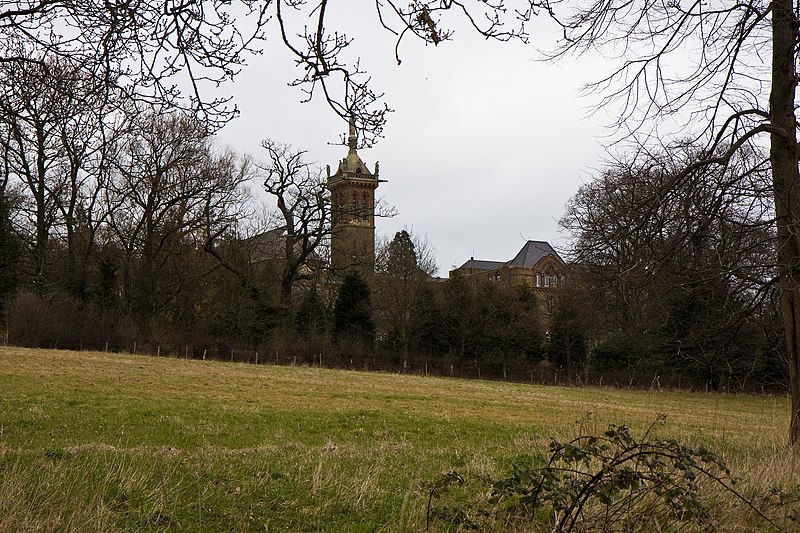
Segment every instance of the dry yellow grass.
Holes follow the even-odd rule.
[[[291,497],[301,521],[307,513],[335,513],[337,498],[347,498],[347,505],[360,512],[385,514],[377,500],[391,498],[392,523],[402,518],[413,530],[422,524],[426,485],[437,472],[455,468],[478,477],[495,478],[503,464],[518,454],[543,452],[551,437],[565,441],[581,433],[601,433],[610,423],[630,425],[637,434],[649,427],[659,413],[667,414],[667,423],[657,429],[657,435],[709,446],[724,456],[736,475],[742,476],[751,495],[764,493],[771,485],[789,486],[800,479],[800,455],[786,447],[789,406],[787,397],[556,387],[300,367],[260,366],[90,352],[74,352],[1,347],[0,352],[0,405],[18,402],[31,423],[39,423],[53,434],[50,444],[32,437],[30,449],[11,438],[10,431],[25,431],[0,420],[0,456],[37,451],[37,446],[62,447],[71,454],[101,457],[143,453],[181,471],[169,461],[185,461],[231,479],[229,490],[266,491],[256,459],[267,457],[287,462],[272,474],[302,486],[304,492]],[[198,431],[219,437],[195,448],[175,444],[168,434],[148,444],[103,428],[90,430],[83,440],[74,436],[79,429],[72,421],[51,422],[62,398],[98,403],[105,409],[146,401],[156,423],[176,433]],[[270,417],[279,420],[253,442],[225,441],[220,435],[258,430],[246,420]],[[246,482],[221,466],[233,458],[253,468]],[[309,428],[309,440],[295,436],[297,426],[316,423],[324,423],[318,436]],[[434,433],[441,426],[443,437],[409,434],[417,419]],[[223,416],[195,417],[190,406],[221,410]],[[504,434],[472,436],[471,432],[484,425]],[[186,406],[187,411],[155,410],[157,406]],[[24,479],[14,476],[18,494],[24,493]],[[8,491],[0,493],[0,503],[16,500]],[[331,427],[344,421],[353,426],[339,432]],[[102,519],[114,523],[104,503]],[[145,477],[152,476],[148,470],[137,470]]]
[[[96,393],[145,396],[151,398],[214,401],[231,409],[319,410],[348,411],[353,409],[424,414],[444,419],[478,420],[539,426],[557,431],[562,427],[571,435],[583,422],[602,428],[608,423],[626,423],[634,427],[646,427],[659,412],[667,415],[670,435],[681,438],[702,438],[722,444],[746,444],[746,448],[784,448],[790,406],[786,397],[560,387],[440,378],[302,367],[258,366],[91,352],[77,352],[1,347],[0,352],[0,376],[8,393],[33,387],[52,392],[91,390]]]

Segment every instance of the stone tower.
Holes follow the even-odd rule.
[[[356,151],[357,137],[354,123],[351,119],[348,138],[349,151],[346,157],[339,161],[337,171],[331,176],[330,166],[327,167],[327,185],[331,194],[332,222],[331,249],[331,265],[335,273],[340,274],[349,269],[356,269],[367,279],[374,273],[375,253],[375,190],[379,184],[379,165],[375,163],[374,173],[370,173]]]

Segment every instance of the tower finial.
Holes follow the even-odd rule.
[[[355,118],[351,115],[349,122],[349,127],[348,144],[352,152],[355,152],[357,145],[357,136],[355,124]]]

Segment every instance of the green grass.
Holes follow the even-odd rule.
[[[113,354],[0,348],[0,530],[255,531],[418,531],[424,529],[428,490],[442,472],[457,469],[467,480],[448,494],[449,501],[474,501],[486,493],[488,481],[506,473],[514,461],[528,461],[545,450],[551,438],[566,439],[581,433],[602,431],[609,423],[626,424],[641,432],[662,412],[668,416],[658,435],[709,446],[722,454],[755,495],[774,484],[786,486],[800,479],[799,455],[785,448],[789,407],[784,397],[550,387],[321,369],[244,365]]]

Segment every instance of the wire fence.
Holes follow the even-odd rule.
[[[361,342],[345,342],[340,345],[288,340],[275,343],[265,343],[255,347],[234,347],[222,344],[197,345],[178,342],[162,342],[144,339],[125,342],[85,342],[27,346],[36,348],[65,349],[245,364],[259,365],[300,366],[370,372],[383,372],[423,376],[502,381],[559,386],[589,386],[657,390],[677,390],[707,392],[785,393],[788,389],[787,384],[779,381],[765,382],[734,380],[722,376],[716,380],[698,380],[696,376],[682,372],[668,372],[644,368],[616,369],[591,369],[584,367],[569,368],[551,363],[546,360],[531,361],[521,358],[497,360],[462,359],[450,354],[442,356],[413,353],[405,355],[376,349]],[[14,343],[5,330],[4,345],[25,343]]]

